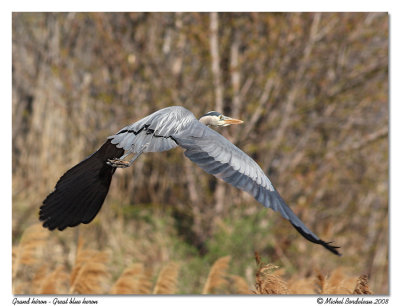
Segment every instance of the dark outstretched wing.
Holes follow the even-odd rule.
[[[293,225],[300,234],[313,243],[320,244],[335,254],[340,255],[336,247],[322,240],[308,228],[294,213],[287,205],[279,194],[275,189],[268,178],[255,161],[220,134],[204,125],[198,122],[193,122],[186,132],[179,135],[174,136],[174,138],[180,146],[186,149],[184,155],[197,164],[208,173],[213,175],[236,187],[249,193],[261,204],[278,212]]]
[[[54,189],[43,202],[40,208],[39,219],[43,222],[43,226],[51,230],[56,229],[62,230],[68,227],[76,226],[82,223],[90,223],[99,211],[107,195],[115,169],[107,163],[109,160],[122,157],[124,153],[151,152],[168,150],[177,146],[176,142],[169,136],[179,130],[183,130],[188,123],[196,120],[191,112],[181,107],[176,106],[162,109],[124,128],[107,140],[100,149],[84,160],[67,171],[59,180]]]
[[[176,142],[168,136],[183,129],[188,122],[196,120],[191,112],[181,107],[176,106],[162,109],[124,128],[107,140],[100,149],[84,160],[67,171],[59,180],[54,189],[43,202],[40,208],[39,219],[43,222],[43,226],[51,230],[56,229],[62,230],[68,227],[76,226],[82,223],[90,223],[99,211],[107,195],[115,169],[107,163],[110,159],[121,158],[124,153],[151,152],[168,150],[177,146]]]
[[[43,226],[51,230],[56,229],[62,230],[66,228],[76,226],[82,223],[88,224],[97,214],[101,207],[108,192],[112,177],[116,169],[106,164],[108,159],[121,157],[124,151],[111,144],[111,140],[107,140],[99,150],[69,170],[60,178],[55,187],[54,191],[49,194],[40,208],[39,219],[43,222]]]

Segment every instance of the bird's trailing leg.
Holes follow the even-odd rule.
[[[107,162],[107,164],[115,168],[125,168],[130,167],[133,163],[143,152],[147,145],[144,145],[139,152],[135,154],[131,160],[127,161],[123,160],[125,158],[133,152],[129,152],[125,154],[119,158],[113,159],[109,159]]]

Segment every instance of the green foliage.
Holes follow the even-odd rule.
[[[269,212],[265,209],[260,208],[257,212],[249,215],[245,215],[243,210],[240,211],[241,218],[226,218],[220,221],[216,225],[216,229],[211,239],[207,241],[208,252],[207,257],[210,263],[221,257],[231,255],[233,261],[240,264],[233,267],[233,272],[243,275],[245,271],[246,266],[241,266],[240,263],[251,262],[255,251],[260,253],[273,246],[270,228],[270,224],[269,220],[270,216]]]

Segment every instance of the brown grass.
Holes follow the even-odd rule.
[[[145,270],[143,263],[135,263],[123,271],[123,272],[113,286],[110,291],[111,294],[151,294],[151,286],[152,286],[150,278],[151,276],[149,272]]]
[[[36,224],[26,229],[21,237],[19,244],[12,249],[12,274],[14,279],[23,265],[32,266],[36,264],[38,259],[38,254],[46,242],[47,237],[48,239],[49,232],[41,227],[40,225]]]
[[[246,280],[243,278],[239,276],[235,275],[229,275],[229,277],[232,281],[233,287],[233,292],[236,294],[244,295],[245,294],[250,294],[252,293]]]
[[[263,265],[265,264],[260,264],[256,273],[256,279],[255,286],[256,290],[253,292],[256,294],[288,294],[288,289],[287,284],[280,276],[279,270],[277,270],[279,267],[272,264]]]
[[[37,293],[38,294],[61,294],[62,292],[66,292],[66,287],[67,289],[69,275],[65,272],[65,270],[63,266],[58,266],[55,270],[46,275],[40,280],[40,284],[35,288],[38,288]]]
[[[180,266],[174,262],[167,263],[161,270],[153,287],[151,270],[142,263],[135,263],[124,270],[114,283],[110,285],[109,256],[107,252],[99,251],[84,247],[83,240],[79,240],[74,261],[70,268],[65,259],[59,257],[57,263],[48,261],[41,263],[38,256],[38,250],[44,246],[48,233],[38,226],[32,226],[25,230],[18,245],[13,248],[13,294],[20,294],[171,294],[178,294],[178,290]],[[221,257],[215,261],[210,270],[202,291],[203,294],[359,294],[373,294],[369,287],[367,274],[358,277],[350,276],[344,268],[338,267],[329,274],[318,271],[307,277],[292,276],[289,280],[284,280],[285,270],[271,263],[266,264],[262,262],[260,256],[256,253],[255,257],[257,265],[253,290],[249,288],[249,284],[242,276],[229,274],[230,256]],[[53,248],[57,246],[52,244]]]
[[[162,269],[160,273],[153,291],[153,294],[176,294],[177,292],[177,287],[179,267],[178,263],[170,262]]]
[[[230,256],[226,256],[220,258],[216,261],[215,262],[211,268],[209,273],[205,284],[203,289],[202,294],[210,294],[215,293],[216,290],[224,286],[228,286],[228,282],[226,278],[227,277],[227,273],[226,272],[231,258]]]
[[[368,276],[366,275],[362,275],[357,279],[357,283],[355,288],[353,292],[351,293],[356,294],[372,294],[372,292],[369,287],[368,284]]]
[[[325,293],[326,278],[321,272],[317,272],[315,281],[316,289],[316,293],[319,294],[325,294],[326,292]]]
[[[108,261],[108,255],[104,252],[87,249],[83,249],[83,240],[80,240],[78,244],[77,253],[74,267],[70,277],[70,285],[69,294],[94,294],[103,293],[104,284],[109,275],[106,264]]]
[[[345,273],[344,269],[340,267],[332,271],[332,272],[328,277],[319,271],[313,276],[305,278],[292,277],[289,281],[285,281],[281,276],[283,274],[283,270],[277,270],[278,266],[262,263],[260,258],[257,253],[255,257],[258,268],[256,274],[255,291],[252,293],[259,294],[330,294],[328,295],[337,294],[370,294],[372,293],[368,285],[368,277],[365,275],[361,275],[358,279]]]
[[[315,281],[313,277],[305,278],[300,278],[295,276],[288,280],[287,285],[289,289],[289,293],[292,294],[316,294],[316,291],[314,290],[315,286]]]
[[[356,283],[357,278],[355,277],[350,277],[345,274],[345,270],[343,268],[339,267],[332,271],[332,272],[327,280],[326,290],[325,293],[328,294],[352,294],[352,289],[350,288],[354,288],[354,284]]]
[[[35,294],[39,294],[40,290],[42,286],[42,283],[48,274],[49,272],[49,265],[47,264],[43,264],[37,269],[33,277],[32,282],[32,286],[34,291],[31,293]]]

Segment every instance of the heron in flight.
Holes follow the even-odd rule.
[[[43,222],[43,226],[51,230],[76,226],[82,223],[86,224],[92,221],[99,211],[108,192],[112,177],[117,168],[125,168],[131,166],[140,155],[147,152],[160,152],[172,149],[179,146],[185,149],[184,155],[207,172],[242,190],[247,192],[263,205],[280,213],[282,217],[288,220],[301,235],[311,242],[321,245],[338,256],[338,247],[322,240],[308,228],[294,213],[287,205],[257,163],[245,153],[220,134],[209,127],[227,126],[234,124],[241,124],[243,121],[225,116],[215,111],[208,112],[197,121],[192,112],[180,106],[173,106],[159,110],[140,120],[123,128],[114,135],[108,137],[107,141],[94,153],[66,172],[58,181],[53,192],[48,195],[40,208],[39,219]],[[133,157],[127,160],[129,156]]]

